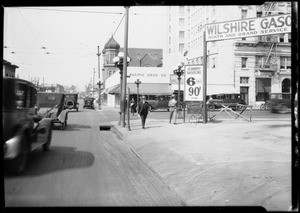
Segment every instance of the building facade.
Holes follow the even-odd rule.
[[[291,33],[259,37],[253,37],[225,40],[207,42],[207,95],[218,93],[240,93],[247,104],[255,106],[260,105],[273,92],[290,92],[291,74]],[[197,64],[203,64],[203,46],[205,25],[210,23],[236,20],[266,16],[291,13],[291,2],[267,2],[262,5],[239,5],[217,6],[197,6],[173,7],[168,11],[183,11],[185,28],[184,32],[185,40],[185,50],[181,52],[178,48],[177,55],[171,51],[174,46],[179,46],[180,42],[177,39],[178,32],[174,30],[172,36],[168,35],[169,43],[171,48],[167,53],[166,57],[173,61],[167,64],[175,64],[179,61],[183,61],[186,65]],[[176,24],[178,15],[176,14],[170,18],[168,29],[172,29],[173,24],[172,19],[176,19]]]
[[[14,65],[9,62],[5,60],[3,60],[3,77],[16,77],[16,69],[19,68],[18,66]]]
[[[131,59],[127,68],[127,86],[130,90],[130,92],[134,99],[137,100],[137,86],[135,83],[138,79],[142,82],[140,86],[139,94],[153,94],[166,93],[171,94],[172,92],[169,85],[170,80],[169,73],[163,66],[163,49],[137,48],[128,48],[128,56]],[[103,75],[104,86],[102,89],[101,96],[102,104],[109,106],[119,107],[121,102],[120,87],[120,70],[113,62],[113,58],[117,56],[119,52],[123,52],[125,48],[120,48],[120,46],[112,36],[107,43],[106,43],[102,52],[103,58],[102,77]]]

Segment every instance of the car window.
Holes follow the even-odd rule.
[[[17,83],[16,86],[15,91],[16,95],[15,104],[15,108],[19,109],[20,108],[25,108],[27,103],[26,102],[26,86],[25,84]]]

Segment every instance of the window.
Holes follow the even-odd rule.
[[[291,69],[291,59],[290,57],[286,57],[282,56],[281,58],[280,56],[280,69]]]
[[[179,21],[179,25],[180,27],[184,27],[184,18],[180,18]]]
[[[247,57],[243,57],[241,58],[242,62],[242,68],[246,68],[247,66],[247,62],[248,58]]]
[[[184,50],[184,45],[185,44],[181,43],[179,45],[179,52],[183,52]]]
[[[15,107],[18,108],[25,108],[26,106],[26,85],[24,84],[16,84],[16,92]]]
[[[247,18],[247,10],[243,9],[242,8],[241,15],[242,20],[243,19]]]
[[[180,39],[184,39],[184,31],[179,31],[179,37]]]
[[[248,84],[249,82],[249,77],[240,77],[240,84]]]
[[[255,67],[258,68],[262,68],[263,66],[263,56],[255,56]]]
[[[256,101],[264,101],[269,99],[269,95],[271,91],[271,78],[256,78],[255,81],[256,85],[255,90],[256,88]]]

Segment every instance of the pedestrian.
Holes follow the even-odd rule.
[[[174,113],[174,123],[176,126],[177,114],[177,99],[176,101],[175,96],[174,93],[171,97],[171,99],[168,104],[170,113],[169,122],[171,125],[173,115]]]
[[[134,113],[136,113],[136,104],[134,98],[132,98],[132,100],[130,102],[130,106],[132,115],[134,116]]]
[[[150,106],[148,102],[146,100],[145,96],[142,96],[141,100],[138,104],[138,113],[141,119],[142,127],[144,130],[145,128],[145,124],[148,113],[149,111],[150,113]]]

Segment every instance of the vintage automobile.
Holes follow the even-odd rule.
[[[38,114],[42,117],[49,118],[51,118],[53,126],[57,124],[61,125],[61,130],[63,130],[65,126],[67,126],[68,115],[69,111],[68,109],[64,109],[64,97],[65,97],[64,93],[41,92],[40,92],[37,95],[38,103],[37,110]]]
[[[291,110],[291,94],[289,93],[271,93],[270,96],[270,111],[273,113],[285,113]]]
[[[222,108],[222,104],[223,105],[230,108],[234,110],[240,110],[244,109],[244,106],[241,105],[247,105],[246,104],[245,101],[242,99],[240,94],[231,93],[229,94],[220,94],[212,95],[210,96],[208,101],[207,102],[208,109],[212,111],[216,109]],[[240,105],[236,105],[239,104],[241,104]]]
[[[76,93],[66,93],[64,99],[64,108],[67,109],[71,110],[72,109],[76,109],[77,113],[78,111],[79,106],[78,99],[78,94]]]
[[[94,109],[94,100],[96,100],[92,97],[85,97],[84,99],[84,103],[83,108],[90,108]]]
[[[171,96],[169,95],[149,95],[149,97],[148,98],[146,94],[147,103],[148,102],[150,106],[150,110],[152,111],[160,109],[167,109],[165,110],[169,111],[168,103],[170,99]]]
[[[32,83],[25,80],[15,78],[3,77],[2,104],[3,128],[3,146],[5,165],[10,172],[18,174],[24,171],[28,158],[29,152],[37,148],[42,147],[44,151],[49,150],[51,142],[52,134],[51,119],[47,118],[42,118],[36,115],[35,107],[37,103],[37,89]]]

